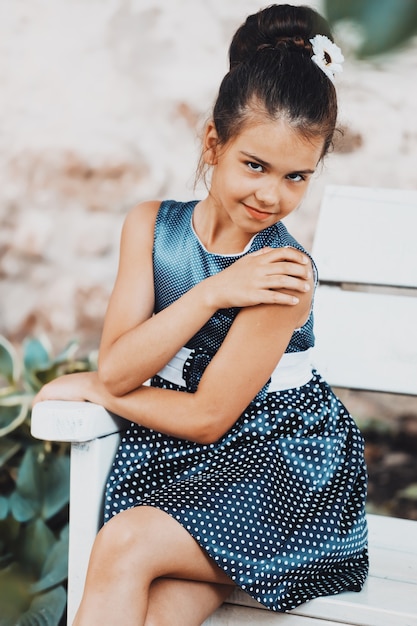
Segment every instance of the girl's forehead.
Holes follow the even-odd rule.
[[[247,120],[235,138],[261,138],[265,140],[269,137],[276,139],[280,137],[285,138],[296,138],[303,139],[304,136],[300,129],[284,118],[272,119],[267,118],[263,119],[256,118]]]
[[[274,120],[264,119],[266,120],[249,121],[243,126],[240,132],[236,135],[232,141],[236,148],[244,150],[254,150],[258,152],[276,154],[278,149],[282,156],[282,150],[303,154],[306,158],[310,155],[313,160],[318,161],[322,153],[324,142],[324,137],[318,136],[307,136],[301,130],[284,119],[280,119]]]

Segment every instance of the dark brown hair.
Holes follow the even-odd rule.
[[[333,38],[326,20],[311,7],[285,5],[270,6],[248,17],[244,23],[236,32],[232,40],[229,51],[230,69],[222,81],[213,111],[213,119],[219,139],[220,145],[224,145],[239,133],[247,122],[262,116],[273,120],[284,119],[306,137],[324,137],[323,157],[331,145],[337,118],[337,102],[335,88],[328,76],[311,60],[312,50],[310,39],[318,34],[325,35],[333,42]]]

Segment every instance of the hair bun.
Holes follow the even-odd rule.
[[[230,69],[241,63],[250,62],[258,51],[272,48],[305,49],[311,53],[310,39],[317,34],[326,35],[330,40],[334,40],[325,19],[309,7],[285,5],[273,5],[248,17],[244,24],[237,30],[230,45],[229,52]]]
[[[256,51],[267,49],[276,49],[280,47],[291,47],[295,48],[308,50],[309,52],[312,50],[312,46],[310,40],[306,39],[300,35],[296,35],[292,37],[288,36],[277,37],[274,45],[267,43],[261,44],[257,47]]]

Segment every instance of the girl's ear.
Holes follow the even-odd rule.
[[[218,156],[218,148],[219,144],[218,135],[213,121],[210,121],[206,126],[204,135],[203,144],[203,160],[206,165],[212,166],[217,164]]]

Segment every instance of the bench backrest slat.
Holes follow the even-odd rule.
[[[320,281],[315,300],[315,320],[316,346],[314,350],[314,364],[332,386],[407,394],[417,394],[417,192],[330,186],[327,190],[320,213],[313,251],[318,268]],[[393,294],[384,286],[406,288],[403,295]],[[369,285],[379,285],[377,294]]]
[[[354,389],[382,391],[390,393],[417,394],[417,298],[349,292],[323,286],[318,291],[315,304],[315,319],[316,347],[314,353],[314,364],[327,381],[334,386]]]
[[[377,189],[341,186],[328,186],[325,191],[314,239],[313,255],[319,268],[321,282],[345,282],[417,288],[417,191],[408,190]]]

